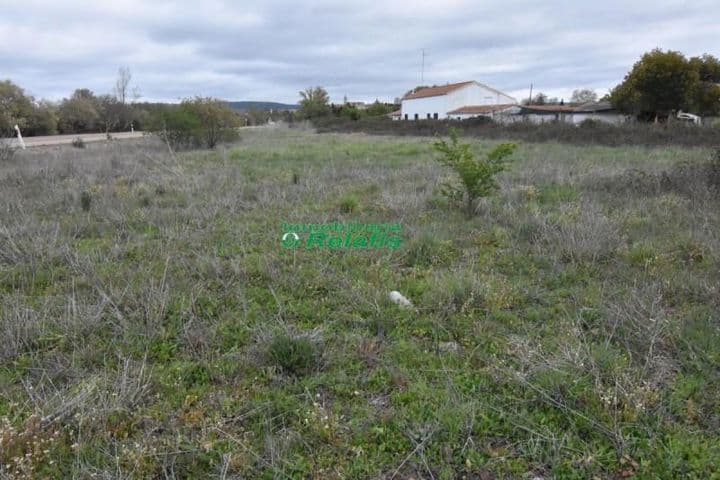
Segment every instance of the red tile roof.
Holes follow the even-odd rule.
[[[475,83],[474,81],[463,82],[438,86],[422,88],[414,92],[409,93],[403,97],[404,100],[422,98],[445,95],[453,91]]]
[[[495,105],[485,105],[465,106],[452,111],[448,112],[449,115],[456,114],[479,114],[492,113],[501,111],[518,106],[514,104],[497,104]]]
[[[583,104],[579,106],[574,110],[577,112],[592,112],[590,113],[605,111],[610,111],[615,109],[610,102],[604,101],[600,101],[598,102],[591,102]]]
[[[569,104],[565,105],[551,104],[553,105],[522,105],[523,110],[530,111],[530,112],[535,111],[539,113],[569,113],[574,112],[578,105]]]

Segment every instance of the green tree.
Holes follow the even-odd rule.
[[[49,101],[45,100],[41,100],[35,104],[29,124],[29,126],[26,130],[28,135],[53,135],[58,133],[58,117],[56,105]]]
[[[193,99],[186,99],[179,105],[167,105],[154,108],[147,122],[147,129],[157,135],[173,149],[214,148],[218,143],[236,139],[239,135],[238,127],[242,124],[242,118],[238,113],[228,108],[223,101],[211,98],[197,97]]]
[[[505,160],[515,151],[517,145],[512,143],[503,143],[497,145],[485,154],[483,158],[476,158],[471,149],[471,144],[460,144],[457,129],[451,128],[449,133],[450,137],[450,144],[444,140],[438,140],[432,144],[434,149],[443,155],[436,160],[440,163],[451,168],[459,177],[460,185],[446,183],[442,185],[442,191],[449,199],[460,202],[464,200],[466,212],[469,217],[474,213],[476,200],[489,195],[499,188],[495,176],[507,168]]]
[[[94,93],[89,89],[85,88],[77,89],[73,92],[71,99],[83,99],[91,101],[96,101],[96,97]]]
[[[297,111],[301,118],[308,119],[316,118],[328,115],[330,113],[329,98],[328,92],[324,88],[317,86],[319,87],[309,87],[299,93],[301,98],[300,103],[300,109]]]
[[[365,113],[369,116],[381,116],[386,115],[392,112],[393,108],[377,100],[370,105],[369,105]]]
[[[90,89],[77,89],[70,98],[62,101],[58,110],[58,128],[61,133],[79,133],[95,131],[101,124],[101,117],[99,111],[99,101]]]
[[[347,104],[341,107],[340,111],[341,115],[342,115],[354,121],[358,120],[363,116],[363,112],[355,106]]]
[[[33,113],[33,98],[25,94],[24,90],[9,80],[0,81],[0,135],[14,135],[14,126],[17,125],[22,129],[28,126]]]
[[[200,120],[191,112],[179,105],[161,105],[153,108],[146,123],[146,130],[156,135],[168,145],[172,150],[183,150],[202,147],[200,132],[202,128]]]
[[[625,77],[622,83],[611,92],[611,102],[621,111],[638,115],[645,115],[657,119],[662,115],[667,115],[674,111],[682,109],[690,109],[697,89],[699,78],[698,72],[691,68],[687,59],[679,52],[656,49],[643,55],[641,59],[635,63],[632,69]]]
[[[689,64],[692,69],[698,72],[700,82],[709,82],[720,83],[720,60],[709,54],[704,54],[699,57],[691,57],[689,60]]]
[[[238,129],[243,123],[240,115],[232,109],[228,108],[225,102],[217,99],[206,97],[196,97],[195,99],[182,101],[182,108],[192,114],[200,121],[201,127],[200,134],[202,138],[202,143],[208,148],[214,148],[218,143],[230,141],[237,139],[239,135]]]
[[[698,76],[698,84],[695,90],[692,105],[692,109],[694,113],[704,116],[714,116],[720,114],[720,60],[710,54],[705,54],[699,57],[693,57],[689,59],[689,64],[691,69],[697,72]]]

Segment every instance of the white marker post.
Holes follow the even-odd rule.
[[[17,133],[17,138],[20,145],[23,150],[27,149],[26,148],[25,144],[22,137],[21,132],[18,125],[15,125],[14,127]]]

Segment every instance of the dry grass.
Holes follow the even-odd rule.
[[[471,220],[445,202],[435,188],[448,173],[435,164],[427,139],[324,134],[280,128],[247,132],[240,143],[213,151],[174,155],[153,139],[28,150],[0,163],[0,474],[6,477],[218,478],[517,478],[536,475],[555,478],[710,477],[717,474],[720,377],[718,343],[720,218],[711,151],[704,149],[574,146],[522,144],[496,196],[482,203]],[[398,251],[287,251],[280,247],[281,221],[316,223],[335,221],[402,222],[403,247]],[[402,311],[386,299],[390,290],[402,291],[418,308]]]

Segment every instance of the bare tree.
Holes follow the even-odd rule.
[[[577,89],[573,91],[571,99],[571,103],[585,103],[596,102],[598,98],[597,94],[594,90],[590,89]]]
[[[133,86],[131,94],[133,103],[137,102],[142,96],[140,88],[136,85],[134,86]]]
[[[118,75],[115,86],[114,91],[115,96],[119,102],[123,105],[125,105],[127,100],[130,88],[130,83],[132,79],[132,74],[129,67],[120,67],[118,71]]]

